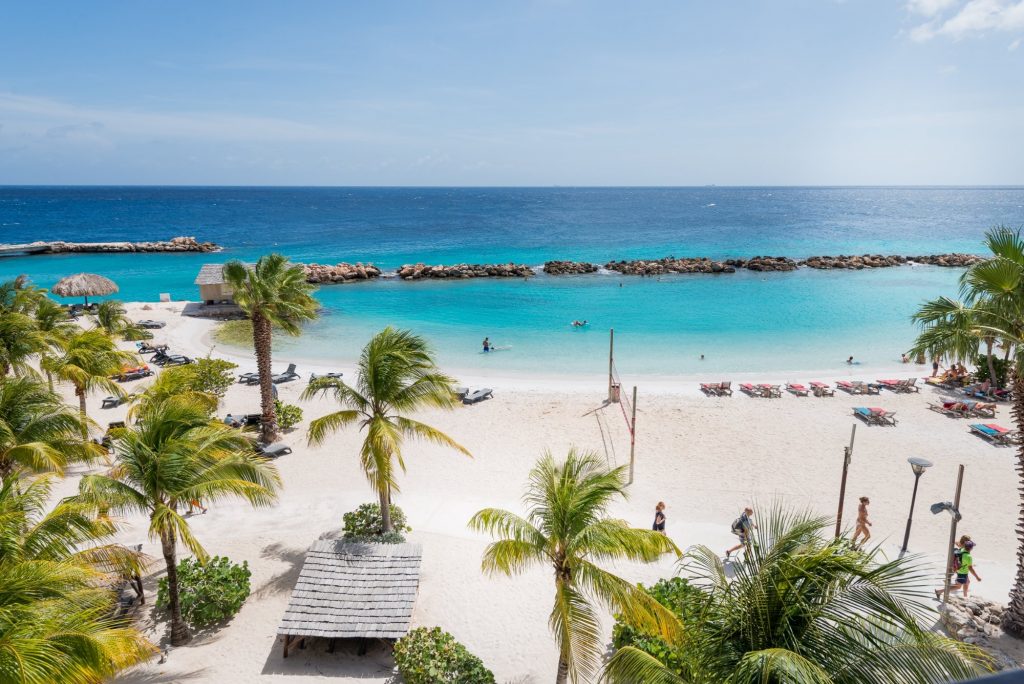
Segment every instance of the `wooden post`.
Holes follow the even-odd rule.
[[[613,388],[613,368],[614,338],[614,329],[610,329],[609,354],[608,386],[608,403],[613,403],[613,398],[612,390]]]
[[[958,522],[960,499],[964,470],[964,465],[960,464],[958,468],[958,473],[956,489],[953,505],[956,512],[951,512],[952,521],[950,531],[948,552],[946,570],[944,577],[943,603],[948,603],[950,588],[950,576],[952,572],[953,556],[954,545],[956,541],[956,534]]]
[[[631,434],[630,445],[630,463],[628,484],[632,484],[634,479],[635,449],[636,408],[637,396],[637,387],[633,385],[632,398],[632,413],[630,429]]]
[[[288,658],[288,652],[290,641],[290,636],[286,634],[284,635],[283,654],[283,658]]]
[[[835,532],[835,537],[839,538],[841,531],[842,520],[844,505],[848,471],[851,462],[856,429],[857,426],[855,422],[852,426],[850,443],[849,447],[844,447],[844,456],[842,472],[836,525]]]

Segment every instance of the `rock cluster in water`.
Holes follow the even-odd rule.
[[[888,256],[878,255],[841,255],[837,256],[813,256],[800,262],[801,266],[805,266],[809,268],[826,270],[831,269],[855,269],[892,267],[904,264],[908,261],[907,257],[895,255]]]
[[[796,270],[798,266],[797,262],[786,257],[756,256],[749,259],[731,259],[724,262],[728,265],[738,268],[744,268],[748,270],[763,272],[779,271],[783,272]]]
[[[915,263],[946,267],[967,267],[984,260],[982,257],[976,255],[956,253],[948,254],[917,256],[910,256],[906,257],[907,260]]]
[[[712,261],[707,258],[676,258],[671,256],[662,259],[652,260],[613,261],[606,264],[606,269],[629,275],[637,275],[646,276],[673,273],[730,273],[735,272],[735,268],[726,262]]]
[[[963,642],[981,647],[992,655],[994,667],[998,670],[1011,669],[1021,666],[1007,654],[999,650],[998,645],[1003,639],[1003,631],[1000,625],[1004,609],[1002,605],[974,597],[964,598],[956,594],[954,589],[949,597],[949,602],[939,608],[941,624],[950,636]]]
[[[39,248],[38,253],[102,253],[133,252],[140,253],[163,252],[200,252],[204,253],[220,251],[221,247],[211,242],[198,242],[195,237],[180,236],[165,241],[131,242],[111,242],[79,243],[59,241],[49,242],[36,242],[26,246],[30,248]]]
[[[365,264],[360,263],[352,264],[343,262],[335,265],[323,265],[315,263],[303,264],[307,282],[316,284],[353,282],[378,278],[381,274],[381,270],[372,264]]]
[[[555,260],[557,261],[546,261],[543,267],[543,272],[553,275],[568,275],[592,273],[596,272],[600,269],[598,265],[586,262],[579,262]]]
[[[460,279],[494,277],[529,277],[535,275],[532,268],[524,264],[516,264],[511,262],[506,264],[467,264],[445,265],[407,264],[398,269],[397,276],[405,280],[434,279]]]

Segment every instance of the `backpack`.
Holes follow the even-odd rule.
[[[742,517],[740,517],[733,521],[731,528],[732,533],[735,535],[742,535],[744,531]]]
[[[953,553],[953,564],[952,568],[954,572],[958,570],[961,566],[962,562],[962,557],[964,550],[961,548],[957,548]]]

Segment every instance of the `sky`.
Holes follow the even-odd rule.
[[[751,185],[1024,184],[1024,0],[718,0],[407,2],[146,0],[75,2],[6,2],[0,15],[0,184],[371,185]]]

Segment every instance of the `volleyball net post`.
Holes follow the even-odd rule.
[[[617,371],[614,358],[614,329],[609,330],[609,360],[608,383],[608,396],[606,404],[619,404],[630,438],[630,455],[628,484],[632,484],[634,480],[635,460],[637,387],[633,385],[631,401],[628,396],[623,396],[621,380]]]

